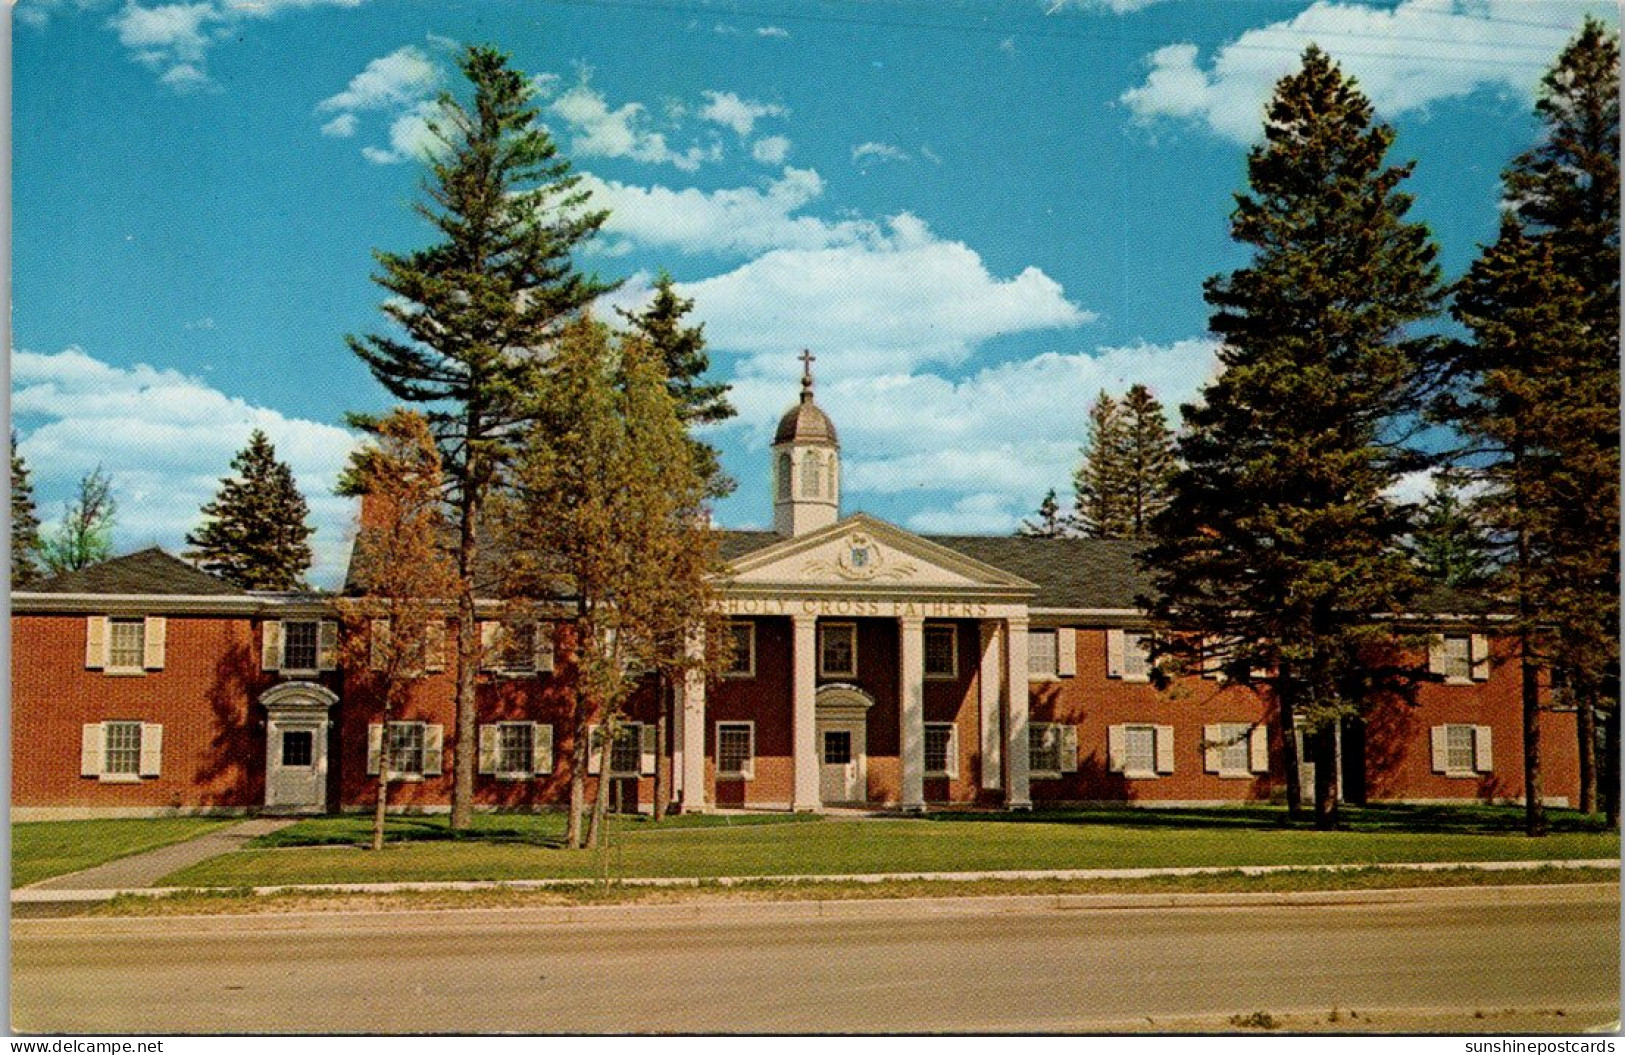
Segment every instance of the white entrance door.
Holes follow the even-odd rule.
[[[326,722],[310,720],[273,720],[268,723],[266,806],[275,808],[320,810],[325,807],[326,743]]]
[[[821,725],[819,729],[820,771],[820,789],[821,801],[826,804],[863,802],[867,799],[864,759],[866,745],[862,724],[851,723],[838,725]]]

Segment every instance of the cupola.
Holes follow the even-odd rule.
[[[775,531],[784,537],[797,536],[835,523],[839,515],[839,446],[835,428],[827,414],[815,403],[812,367],[815,357],[807,350],[799,357],[803,365],[800,399],[780,419],[772,449],[772,463]]]

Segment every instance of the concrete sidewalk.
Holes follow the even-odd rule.
[[[295,822],[296,818],[256,818],[209,832],[196,838],[127,856],[87,869],[50,878],[13,892],[12,899],[18,902],[18,895],[30,891],[57,893],[94,893],[95,897],[69,899],[74,900],[102,900],[108,896],[107,891],[131,891],[148,888],[170,873],[216,856],[239,849],[250,839],[276,831]]]
[[[1524,871],[1542,868],[1620,868],[1618,859],[1507,861],[1154,868],[805,875],[768,875],[704,878],[682,877],[634,877],[613,879],[614,884],[627,887],[697,888],[703,885],[726,887],[750,883],[819,883],[842,882],[877,883],[900,881],[1062,880],[1126,879],[1232,873],[1256,875],[1296,871],[1339,872],[1375,868],[1422,872],[1455,870],[1500,871]],[[250,888],[253,894],[316,892],[371,894],[419,891],[529,890],[592,885],[595,879],[549,879],[492,881],[444,881],[267,885]],[[108,886],[98,889],[83,884],[50,886],[50,882],[91,876],[98,868],[11,892],[12,904],[57,904],[106,900],[122,894],[161,896],[178,892],[184,888],[122,887]]]

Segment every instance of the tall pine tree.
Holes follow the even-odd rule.
[[[37,563],[41,544],[38,519],[29,470],[18,448],[16,430],[11,431],[11,492],[10,535],[11,557],[11,586],[14,590],[25,587],[37,579],[39,572]]]
[[[1446,471],[1434,476],[1434,489],[1420,507],[1411,540],[1413,558],[1423,577],[1435,584],[1462,589],[1481,587],[1489,568],[1489,546],[1474,510],[1462,495],[1462,474]]]
[[[608,214],[588,208],[589,195],[540,124],[531,82],[494,48],[472,45],[458,61],[474,92],[469,105],[443,93],[433,128],[440,141],[417,211],[437,229],[438,241],[410,253],[379,252],[377,282],[391,295],[381,309],[405,334],[349,337],[348,344],[392,395],[404,402],[429,404],[428,418],[440,444],[457,534],[458,610],[456,725],[451,827],[463,831],[471,825],[476,758],[475,689],[480,644],[475,613],[474,576],[478,553],[477,528],[483,506],[518,438],[537,415],[538,373],[562,325],[612,286],[576,271],[571,253],[600,229]]]
[[[1273,694],[1292,810],[1298,799],[1294,728],[1301,723],[1314,748],[1316,824],[1331,827],[1338,818],[1334,729],[1364,703],[1363,653],[1392,642],[1393,614],[1404,611],[1418,578],[1399,545],[1407,529],[1405,511],[1386,496],[1410,460],[1392,435],[1396,421],[1415,410],[1427,347],[1405,337],[1410,326],[1435,314],[1441,298],[1435,247],[1424,224],[1405,221],[1412,199],[1398,189],[1412,167],[1385,162],[1395,132],[1373,121],[1371,104],[1325,54],[1311,45],[1299,70],[1279,82],[1266,112],[1265,141],[1249,154],[1250,191],[1238,194],[1231,236],[1253,250],[1250,265],[1205,284],[1223,370],[1194,405],[1186,405],[1172,503],[1154,522],[1156,542],[1143,557],[1157,590],[1149,605],[1164,632],[1153,647],[1179,665],[1216,664],[1235,682],[1264,685]]]
[[[1164,408],[1144,384],[1134,384],[1128,391],[1119,405],[1122,422],[1122,446],[1118,461],[1122,472],[1127,508],[1128,534],[1134,538],[1149,535],[1151,520],[1167,506],[1173,476],[1177,463],[1172,430],[1167,426]]]
[[[1046,494],[1034,518],[1022,521],[1017,530],[1018,535],[1026,537],[1059,538],[1069,535],[1064,515],[1062,515],[1055,490],[1051,489]]]
[[[1612,429],[1617,443],[1617,375],[1610,368],[1603,377],[1589,353],[1590,328],[1579,283],[1559,270],[1551,242],[1526,237],[1510,217],[1503,222],[1499,239],[1482,254],[1458,287],[1453,313],[1474,337],[1457,350],[1467,390],[1445,402],[1451,419],[1477,449],[1465,472],[1482,485],[1472,502],[1497,551],[1496,591],[1513,603],[1521,657],[1526,830],[1532,836],[1545,833],[1540,742],[1540,673],[1558,664],[1568,671],[1570,658],[1553,658],[1575,646],[1563,638],[1598,618],[1595,581],[1606,578],[1613,558],[1605,551],[1574,552],[1575,540],[1593,535],[1595,521],[1613,517],[1619,494],[1617,478],[1605,477],[1608,459],[1597,456],[1597,436]],[[1588,688],[1594,664],[1580,664],[1570,672],[1571,688]]]
[[[302,589],[313,557],[308,540],[315,530],[307,524],[308,506],[288,465],[278,460],[273,446],[263,431],[254,429],[245,448],[232,461],[233,476],[221,478],[221,487],[215,498],[201,508],[205,523],[187,536],[188,554],[200,567],[245,589],[285,591]]]
[[[1506,195],[1526,236],[1549,240],[1556,269],[1576,283],[1589,326],[1583,370],[1588,377],[1616,375],[1619,367],[1620,297],[1619,38],[1598,20],[1590,16],[1542,81],[1535,108],[1545,127],[1540,143],[1516,159],[1505,174]],[[1597,778],[1595,716],[1601,708],[1609,728],[1609,812],[1618,824],[1619,522],[1615,505],[1597,500],[1589,516],[1566,518],[1564,546],[1579,561],[1570,590],[1590,593],[1589,602],[1563,606],[1578,620],[1561,628],[1565,667],[1579,716],[1582,809],[1595,808]],[[1599,482],[1617,481],[1620,472],[1618,427],[1609,431],[1570,437],[1576,446],[1567,453],[1571,464],[1591,465]],[[1570,395],[1574,412],[1599,418],[1606,410],[1617,419],[1617,385],[1583,388]],[[1594,579],[1582,580],[1591,554],[1607,564]],[[1587,393],[1599,403],[1582,407],[1573,404],[1573,397]]]
[[[1121,538],[1131,533],[1132,523],[1125,480],[1126,470],[1123,459],[1126,436],[1126,426],[1122,407],[1103,389],[1090,407],[1086,437],[1080,464],[1074,475],[1074,520],[1079,532],[1088,538]]]
[[[729,384],[705,379],[711,363],[705,348],[704,325],[683,326],[684,317],[692,310],[695,303],[676,294],[671,276],[662,270],[655,282],[655,296],[641,313],[616,309],[662,358],[668,392],[675,402],[679,419],[685,426],[715,423],[732,418],[738,413],[728,398]],[[720,453],[714,446],[690,436],[698,470],[708,482],[708,494],[718,498],[731,494],[738,484],[721,470]]]

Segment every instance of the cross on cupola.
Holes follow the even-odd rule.
[[[781,535],[793,536],[833,524],[838,519],[840,470],[838,441],[833,423],[815,401],[812,366],[817,357],[805,349],[796,357],[803,365],[800,399],[780,419],[773,445],[773,488],[776,531]]]

